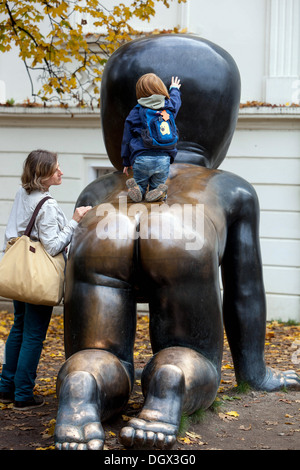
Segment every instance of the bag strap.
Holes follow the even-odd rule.
[[[50,196],[46,196],[48,197],[43,198],[37,205],[35,209],[27,227],[24,233],[24,235],[28,236],[29,237],[35,221],[37,215],[40,209],[46,200],[51,199],[53,198]]]

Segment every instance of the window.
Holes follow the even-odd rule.
[[[113,172],[116,171],[115,168],[107,167],[103,167],[99,168],[94,168],[96,176],[96,178],[100,178],[99,177]]]

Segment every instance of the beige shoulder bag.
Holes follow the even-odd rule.
[[[23,236],[17,238],[13,244],[9,243],[5,253],[0,262],[0,296],[11,299],[39,305],[48,305],[52,306],[57,305],[61,302],[63,296],[65,261],[63,254],[61,253],[53,257],[48,254],[44,248],[41,242],[30,240],[30,234],[36,217],[43,203],[51,197],[49,196],[42,199],[38,204]]]

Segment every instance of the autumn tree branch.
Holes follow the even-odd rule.
[[[70,103],[82,106],[87,105],[92,106],[99,105],[100,91],[100,84],[103,68],[109,56],[123,43],[132,39],[139,32],[134,30],[129,22],[133,17],[143,21],[149,21],[155,14],[155,3],[162,2],[167,8],[172,0],[131,0],[131,5],[127,6],[123,3],[115,2],[109,9],[97,0],[19,0],[14,2],[10,1],[0,2],[0,52],[5,52],[11,49],[13,43],[19,50],[19,55],[25,66],[30,81],[32,97],[41,99],[44,103],[55,100],[64,104]],[[42,72],[37,81],[41,84],[40,90],[35,94],[35,86],[32,76],[32,72]],[[187,0],[174,0],[180,3]]]

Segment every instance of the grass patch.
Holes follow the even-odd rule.
[[[182,437],[183,436],[185,435],[189,428],[191,424],[198,424],[203,421],[203,420],[205,416],[205,410],[203,409],[198,409],[200,410],[196,410],[193,414],[189,415],[184,412],[181,416],[181,419],[179,427],[178,435]]]
[[[190,418],[186,413],[182,413],[180,422],[179,426],[178,435],[183,437],[188,430],[190,425]]]
[[[216,398],[212,404],[209,409],[213,412],[217,413],[223,405],[223,401],[221,399],[217,398]]]
[[[238,384],[236,388],[236,392],[239,394],[244,394],[248,393],[251,389],[250,385],[246,382],[242,382]]]

